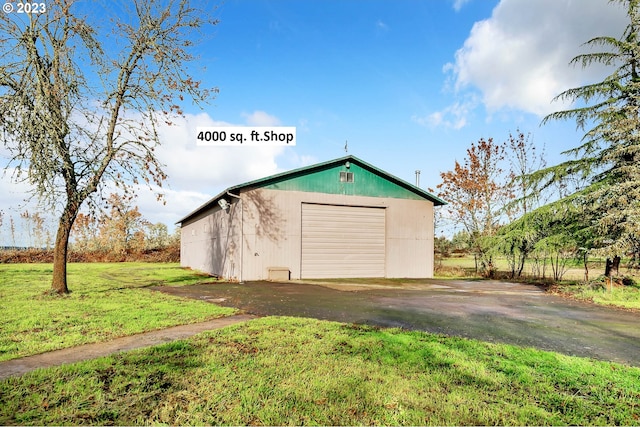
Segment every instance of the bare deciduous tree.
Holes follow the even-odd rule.
[[[92,20],[81,15],[83,5],[72,0],[50,0],[42,13],[0,15],[0,135],[12,157],[8,166],[14,168],[13,179],[28,181],[35,195],[43,202],[56,207],[59,217],[55,242],[52,288],[57,293],[68,293],[66,267],[69,237],[74,222],[83,204],[93,202],[107,183],[115,183],[126,192],[132,190],[139,180],[160,187],[166,177],[154,150],[160,141],[156,126],[163,121],[170,122],[172,115],[182,114],[182,103],[187,97],[198,103],[210,98],[216,92],[202,87],[190,74],[188,66],[195,58],[190,54],[194,40],[203,38],[197,32],[218,22],[210,18],[204,4],[192,7],[190,0],[133,0],[114,20],[106,33],[101,33],[97,20],[109,15],[109,5],[92,4]]]

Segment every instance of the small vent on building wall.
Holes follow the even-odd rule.
[[[341,171],[340,174],[340,182],[354,182],[354,176],[353,172],[349,172]]]

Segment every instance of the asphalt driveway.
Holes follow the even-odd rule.
[[[182,287],[158,287],[153,289],[177,295],[204,300],[225,306],[234,307],[256,315],[281,315],[314,318],[389,327],[397,327],[520,345],[555,351],[569,355],[576,355],[640,366],[640,313],[598,306],[547,294],[537,286],[493,281],[425,280],[420,282],[410,281],[401,285],[374,285],[283,283],[262,282],[201,284]]]

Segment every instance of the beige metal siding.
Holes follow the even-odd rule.
[[[261,189],[255,189],[241,193],[242,200],[228,198],[233,207],[227,212],[221,212],[218,206],[182,224],[182,241],[181,265],[238,280],[267,280],[270,267],[288,267],[291,273],[291,280],[302,278],[301,219],[302,204],[354,206],[370,208],[385,213],[385,258],[376,266],[385,277],[422,278],[433,276],[433,203],[428,201],[412,200]],[[312,278],[306,271],[303,276]]]
[[[181,266],[196,269],[209,274],[237,280],[241,277],[241,250],[239,246],[241,231],[241,213],[236,202],[232,201],[229,209],[225,211],[216,207],[183,224],[181,228]]]
[[[416,278],[433,277],[433,205],[427,201],[401,200],[395,199],[389,205],[387,212],[387,233],[386,240],[387,246],[386,271],[387,277]]]
[[[385,277],[385,208],[328,205],[302,203],[301,274],[302,278],[371,277]]]

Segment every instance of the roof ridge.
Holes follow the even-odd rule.
[[[197,208],[187,215],[175,223],[181,223],[194,216],[214,204],[221,198],[228,194],[247,188],[254,188],[264,186],[269,182],[289,176],[293,176],[306,173],[332,165],[348,161],[357,164],[386,179],[424,198],[433,202],[435,206],[444,205],[446,202],[434,195],[408,182],[372,165],[361,159],[351,154],[345,156],[330,160],[282,172],[233,186],[229,187]]]

